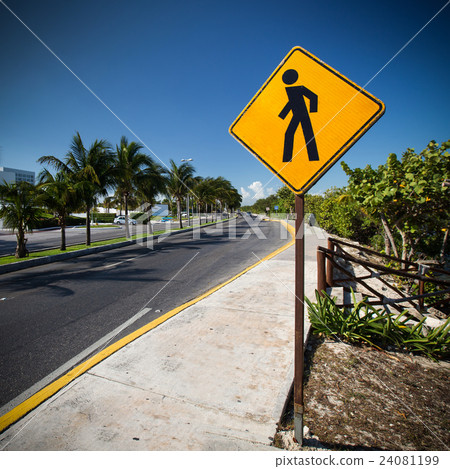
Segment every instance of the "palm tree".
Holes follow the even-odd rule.
[[[231,182],[220,176],[214,179],[213,182],[215,197],[219,202],[221,207],[221,211],[223,211],[223,207],[229,199],[231,195],[233,190],[235,190],[232,185]]]
[[[117,205],[117,198],[114,196],[107,196],[109,197],[105,197],[103,201],[103,206],[107,211],[108,214],[109,212],[109,210]]]
[[[61,238],[60,251],[66,250],[66,239],[65,235],[66,221],[66,217],[74,210],[76,210],[80,203],[80,195],[77,191],[76,188],[66,173],[60,172],[53,176],[46,168],[38,175],[38,183],[43,192],[45,197],[44,202],[46,207],[57,214],[58,219],[58,223],[61,229]]]
[[[98,197],[107,195],[107,190],[112,184],[112,157],[111,148],[106,140],[97,140],[87,149],[84,145],[78,132],[73,138],[70,149],[63,161],[54,156],[43,156],[38,159],[38,163],[51,165],[59,172],[64,172],[80,192],[86,214],[86,246],[91,245],[90,218],[90,214]]]
[[[141,206],[145,207],[145,211],[150,214],[152,206],[155,204],[156,198],[159,194],[164,192],[168,181],[165,175],[166,173],[165,169],[160,165],[154,162],[144,170],[142,177],[138,183],[137,194],[141,202]],[[150,234],[152,232],[151,219],[150,221],[151,215],[149,215],[146,219]]]
[[[194,167],[189,162],[185,162],[178,166],[176,164],[173,160],[170,160],[170,169],[168,175],[166,190],[167,194],[172,198],[176,200],[179,223],[179,227],[182,228],[182,220],[181,203],[193,184],[193,175],[195,171]]]
[[[227,204],[228,206],[231,210],[236,209],[240,207],[242,202],[242,196],[234,187],[231,191],[227,200]]]
[[[15,254],[15,258],[22,258],[26,256],[27,252],[25,235],[26,231],[30,231],[37,226],[42,211],[41,207],[42,203],[42,195],[36,187],[28,182],[23,181],[18,183],[5,183],[0,186],[0,218],[2,218],[5,227],[16,231],[17,244]]]
[[[201,226],[201,212],[203,207],[205,207],[206,222],[207,224],[207,205],[215,200],[215,191],[212,177],[211,179],[209,176],[208,178],[196,178],[196,183],[193,187],[194,196],[195,196],[197,203],[200,208],[199,218],[199,223]]]
[[[119,145],[116,145],[116,151],[114,155],[114,168],[113,177],[119,194],[123,197],[125,210],[125,220],[126,238],[130,237],[128,218],[128,205],[129,197],[136,192],[137,188],[144,178],[146,169],[151,167],[154,163],[151,157],[141,152],[144,147],[140,144],[135,142],[128,142],[127,138],[123,135]]]

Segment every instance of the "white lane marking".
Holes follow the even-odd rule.
[[[147,253],[131,258],[111,264],[109,264],[103,267],[103,269],[111,268],[112,267],[122,264],[126,262],[130,262],[141,257],[148,255],[148,253]]]

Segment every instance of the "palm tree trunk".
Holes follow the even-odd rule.
[[[128,213],[128,193],[125,192],[124,195],[125,216],[125,225],[126,237],[127,239],[130,238],[130,232],[128,220],[129,220]]]
[[[61,251],[65,251],[66,249],[66,241],[65,230],[66,226],[65,217],[60,217],[59,222],[61,230],[61,240],[60,249]]]
[[[88,206],[86,212],[86,244],[88,247],[91,243],[90,221],[90,215],[91,207]]]
[[[181,199],[177,198],[177,209],[179,221],[179,226],[181,230],[183,228],[182,223],[181,205]]]
[[[22,258],[26,257],[26,248],[25,233],[23,229],[19,228],[16,236],[17,238],[17,243],[15,255],[16,258]]]

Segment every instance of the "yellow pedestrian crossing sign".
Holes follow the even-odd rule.
[[[329,168],[384,114],[385,106],[381,101],[301,47],[295,47],[289,53],[230,127],[230,133],[286,184],[293,191],[298,194],[305,194]]]

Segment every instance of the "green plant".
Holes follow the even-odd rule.
[[[43,194],[33,185],[27,182],[23,181],[22,182],[7,184],[9,183],[0,184],[0,219],[3,219],[4,227],[12,229],[16,233],[17,243],[15,257],[20,258],[26,257],[27,252],[25,235],[27,231],[32,231],[37,225],[42,211],[41,206],[43,202]]]
[[[145,148],[142,144],[135,142],[129,142],[126,136],[122,136],[119,145],[116,145],[116,150],[114,154],[114,158],[112,172],[114,181],[117,187],[117,193],[123,198],[124,204],[126,237],[130,237],[130,231],[128,221],[129,202],[139,186],[142,185],[147,176],[147,172],[151,171],[155,168],[155,164],[151,157],[141,151]]]
[[[44,203],[48,210],[52,211],[56,214],[61,234],[61,241],[60,250],[66,250],[66,238],[65,231],[67,224],[67,218],[71,212],[78,208],[80,196],[75,187],[66,173],[62,172],[52,175],[46,168],[38,175],[39,186],[45,195]]]
[[[65,159],[61,160],[52,155],[42,156],[37,161],[42,164],[46,164],[55,168],[58,173],[64,174],[73,185],[80,197],[80,206],[83,206],[86,213],[86,244],[88,247],[91,243],[90,225],[91,221],[91,212],[95,204],[98,197],[107,195],[107,190],[113,183],[111,171],[113,161],[110,144],[105,140],[96,141],[87,148],[83,143],[80,135],[78,131],[72,139],[70,150],[66,155]]]
[[[401,258],[410,260],[420,251],[429,256],[440,256],[442,261],[447,250],[449,220],[448,203],[448,187],[442,184],[450,175],[450,140],[439,145],[432,140],[420,154],[416,154],[414,149],[407,149],[399,160],[395,154],[390,154],[386,163],[374,170],[369,164],[363,169],[351,169],[345,162],[340,163],[349,178],[348,189],[353,198],[369,213],[380,218],[385,237],[385,251],[389,254],[391,248],[396,257],[400,257],[397,246],[401,246]]]
[[[99,223],[113,223],[114,219],[116,218],[116,214],[114,213],[97,213],[97,212],[92,214],[92,218],[94,222]]]
[[[189,162],[185,162],[177,166],[173,160],[170,160],[170,168],[167,179],[166,192],[168,196],[176,201],[179,224],[180,228],[183,228],[181,207],[182,199],[185,198],[194,182],[194,177],[195,169]]]
[[[401,349],[414,353],[420,353],[434,359],[440,358],[449,359],[450,333],[450,318],[441,326],[429,331],[425,328],[424,319],[413,327],[406,324],[409,320],[406,311],[398,315],[383,310],[379,310],[364,301],[357,302],[353,293],[354,306],[350,308],[346,307],[342,308],[336,305],[335,300],[324,292],[322,296],[316,291],[316,303],[312,303],[309,299],[305,298],[308,308],[309,316],[312,327],[316,333],[334,337],[347,342],[354,343],[363,342],[379,348],[388,345],[393,345]]]

